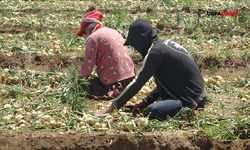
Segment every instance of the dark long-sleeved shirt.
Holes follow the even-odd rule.
[[[142,68],[140,72],[136,77],[115,100],[112,105],[118,109],[121,107],[135,95],[149,79],[153,76],[157,85],[157,88],[150,92],[143,100],[147,103],[151,103],[160,97],[165,100],[170,95],[184,104],[190,108],[195,108],[199,102],[203,100],[207,93],[205,87],[203,78],[199,67],[188,51],[183,47],[177,43],[171,40],[163,40],[158,38],[153,28],[146,22],[142,19],[137,19],[130,27],[129,34],[126,42],[128,43],[140,52],[144,59]]]

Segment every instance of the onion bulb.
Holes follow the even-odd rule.
[[[136,127],[136,125],[134,121],[132,120],[129,121],[124,124],[124,126],[125,128],[130,129],[135,129]]]
[[[144,117],[139,117],[141,118],[138,118],[136,123],[137,123],[138,126],[144,126],[148,123],[148,119]]]
[[[130,102],[135,103],[137,102],[137,100],[136,96],[133,96],[130,100]]]
[[[55,128],[57,126],[57,122],[55,120],[51,120],[49,123],[49,126],[53,128]]]
[[[51,119],[53,118],[49,115],[45,115],[42,117],[44,122],[49,121],[53,120]]]
[[[20,120],[24,117],[20,114],[16,116],[15,118],[16,120]]]
[[[4,108],[7,108],[9,109],[13,106],[11,104],[6,104],[5,103]]]

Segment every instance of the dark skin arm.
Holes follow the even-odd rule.
[[[145,102],[141,99],[142,100],[138,100],[135,104],[134,108],[133,108],[132,112],[134,112],[141,107],[145,107]]]

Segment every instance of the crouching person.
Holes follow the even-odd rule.
[[[89,78],[91,83],[87,86],[82,84],[84,90],[88,92],[88,97],[91,98],[103,100],[109,100],[114,98],[118,96],[124,89],[135,77],[134,65],[129,55],[127,47],[123,45],[124,40],[120,34],[116,30],[109,28],[103,26],[102,21],[103,14],[98,11],[93,11],[87,14],[86,14],[82,21],[80,29],[76,33],[76,35],[86,38],[86,49],[83,63],[78,73],[80,78],[89,77],[96,65],[96,71],[98,76],[91,78]]]
[[[143,98],[136,102],[133,111],[140,107],[146,107],[146,112],[149,116],[149,119],[154,119],[165,120],[169,116],[171,117],[176,115],[180,111],[182,107],[188,107],[192,109],[203,109],[205,105],[207,91],[205,87],[203,78],[199,67],[188,51],[177,43],[169,39],[165,40],[158,38],[157,34],[153,27],[146,20],[140,19],[136,19],[130,26],[128,36],[124,45],[130,45],[142,55],[144,59],[143,65],[141,71],[136,77],[125,89],[112,103],[111,105],[95,113],[96,115],[108,113],[112,112],[115,108],[119,109],[136,94],[149,79],[153,76],[157,87],[154,89]],[[159,97],[162,100],[154,103]]]

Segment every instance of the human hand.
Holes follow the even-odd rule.
[[[136,102],[134,107],[132,111],[133,112],[134,112],[139,108],[141,107],[145,107],[145,103],[142,99]]]
[[[113,105],[111,105],[95,113],[94,115],[100,115],[113,112],[114,108]]]

